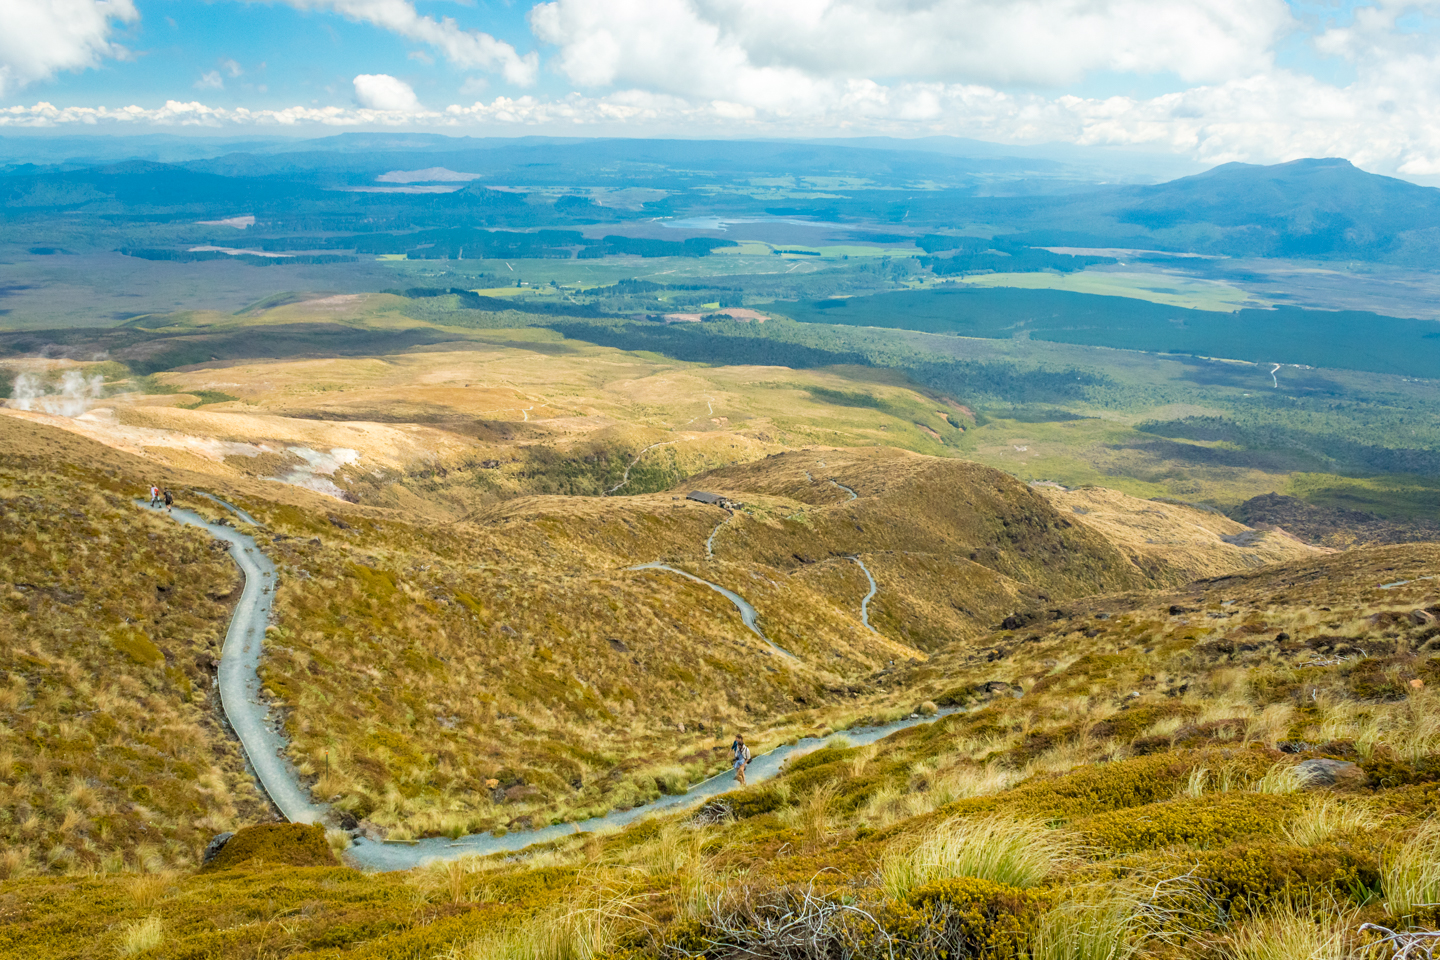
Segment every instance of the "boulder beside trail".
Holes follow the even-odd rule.
[[[1295,769],[1304,779],[1307,786],[1332,786],[1342,782],[1361,782],[1367,777],[1362,768],[1355,763],[1324,758],[1304,760]]]
[[[235,835],[231,832],[225,832],[216,835],[208,843],[203,854],[202,861],[202,866],[210,864],[229,840]]]

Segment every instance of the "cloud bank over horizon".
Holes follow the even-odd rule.
[[[10,0],[0,7],[0,106],[0,127],[386,127],[510,135],[533,133],[710,136],[954,135],[1008,143],[1061,142],[1148,148],[1209,162],[1275,162],[1306,156],[1343,156],[1368,169],[1417,176],[1440,175],[1440,48],[1429,28],[1440,12],[1440,0],[1383,0],[1322,7],[1303,0],[892,0],[546,0],[505,19],[472,11],[459,20],[421,14],[410,0],[281,0],[303,22],[367,30],[410,50],[402,67],[368,68],[366,51],[338,47],[332,72],[344,76],[308,102],[275,103],[278,92],[245,104],[211,59],[198,66],[184,90],[156,89],[149,104],[109,107],[55,97],[20,97],[100,65],[123,73],[129,53],[115,33],[138,30],[169,7],[140,0]],[[268,5],[231,0],[210,5],[216,16],[280,13]],[[490,87],[494,95],[473,101],[460,92]]]

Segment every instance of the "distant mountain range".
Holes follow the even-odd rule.
[[[1269,167],[1234,163],[1159,184],[1104,185],[1073,151],[1031,149],[1029,156],[1006,154],[998,146],[943,137],[916,143],[870,138],[855,142],[506,139],[451,138],[430,134],[346,134],[312,141],[216,141],[209,146],[220,154],[165,164],[147,159],[54,162],[68,147],[84,155],[82,138],[70,138],[42,150],[50,162],[0,165],[0,206],[7,216],[63,210],[110,216],[134,212],[161,219],[167,210],[203,218],[302,206],[336,231],[377,229],[377,204],[391,211],[380,218],[404,227],[480,225],[530,228],[656,217],[777,216],[892,224],[902,235],[980,227],[1032,246],[1113,247],[1237,257],[1271,257],[1379,262],[1428,269],[1440,252],[1440,190],[1363,172],[1344,159],[1305,159]],[[397,194],[380,201],[349,192],[393,171],[430,168],[476,175],[460,196]],[[560,196],[632,188],[652,191],[626,209],[553,201]],[[475,210],[474,198],[494,195],[491,186],[532,195],[530,204],[511,203],[511,214]],[[136,151],[167,155],[202,152],[197,145],[137,137]],[[0,139],[0,158],[20,155],[24,142]],[[107,141],[89,152],[115,152],[117,143]]]
[[[1419,267],[1430,266],[1440,248],[1440,190],[1365,172],[1345,159],[1302,159],[1269,167],[1231,162],[1206,172],[1157,185],[1120,188],[1019,207],[1007,220],[1032,226],[1026,237],[1032,243],[1127,247],[1148,246],[1166,250],[1234,256],[1340,259],[1389,262]],[[995,200],[994,205],[1003,210],[1008,204]]]

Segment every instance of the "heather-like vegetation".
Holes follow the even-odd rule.
[[[286,720],[298,769],[315,778],[315,796],[400,837],[523,828],[629,808],[704,779],[727,764],[727,735],[745,729],[762,746],[895,711],[864,688],[899,662],[920,661],[951,637],[980,634],[1042,588],[1059,597],[1145,581],[1141,574],[1098,535],[1065,519],[1029,489],[982,467],[886,452],[825,451],[781,456],[695,479],[746,504],[732,514],[671,495],[606,500],[524,499],[439,532],[352,515],[343,529],[256,504],[272,533],[261,541],[283,565],[264,683]],[[758,611],[765,636],[790,655],[778,654],[744,626],[730,602],[702,585],[665,571],[629,569],[653,557],[740,591]],[[872,630],[858,620],[865,580],[850,555],[865,555],[886,588],[870,607]],[[912,505],[938,502],[959,485],[971,492],[922,523]],[[864,495],[854,500],[830,479],[838,475]],[[709,558],[705,539],[723,521]],[[964,597],[964,611],[945,601]]]
[[[146,877],[14,879],[0,887],[8,956],[533,958],[537,960],[698,957],[1041,958],[1390,957],[1380,931],[1435,927],[1434,816],[1440,796],[1436,633],[1432,546],[1369,548],[1198,582],[1177,592],[1108,594],[1020,612],[1011,628],[953,646],[895,673],[888,703],[912,708],[923,698],[965,709],[861,748],[840,739],[790,762],[779,778],[620,830],[567,837],[516,855],[442,862],[406,873],[366,876],[332,865],[322,829],[238,834],[208,870]]]
[[[227,554],[206,537],[136,508],[134,500],[146,486],[134,458],[118,457],[106,471],[65,462],[81,445],[11,420],[0,420],[0,580],[4,615],[0,619],[0,875],[11,877],[43,872],[147,870],[194,866],[211,835],[266,815],[236,745],[226,734],[212,686],[215,662],[240,580]]]

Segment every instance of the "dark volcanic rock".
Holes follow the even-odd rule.
[[[232,832],[226,832],[217,835],[210,840],[205,849],[202,859],[202,865],[208,865],[219,853],[224,846],[234,835]]]

